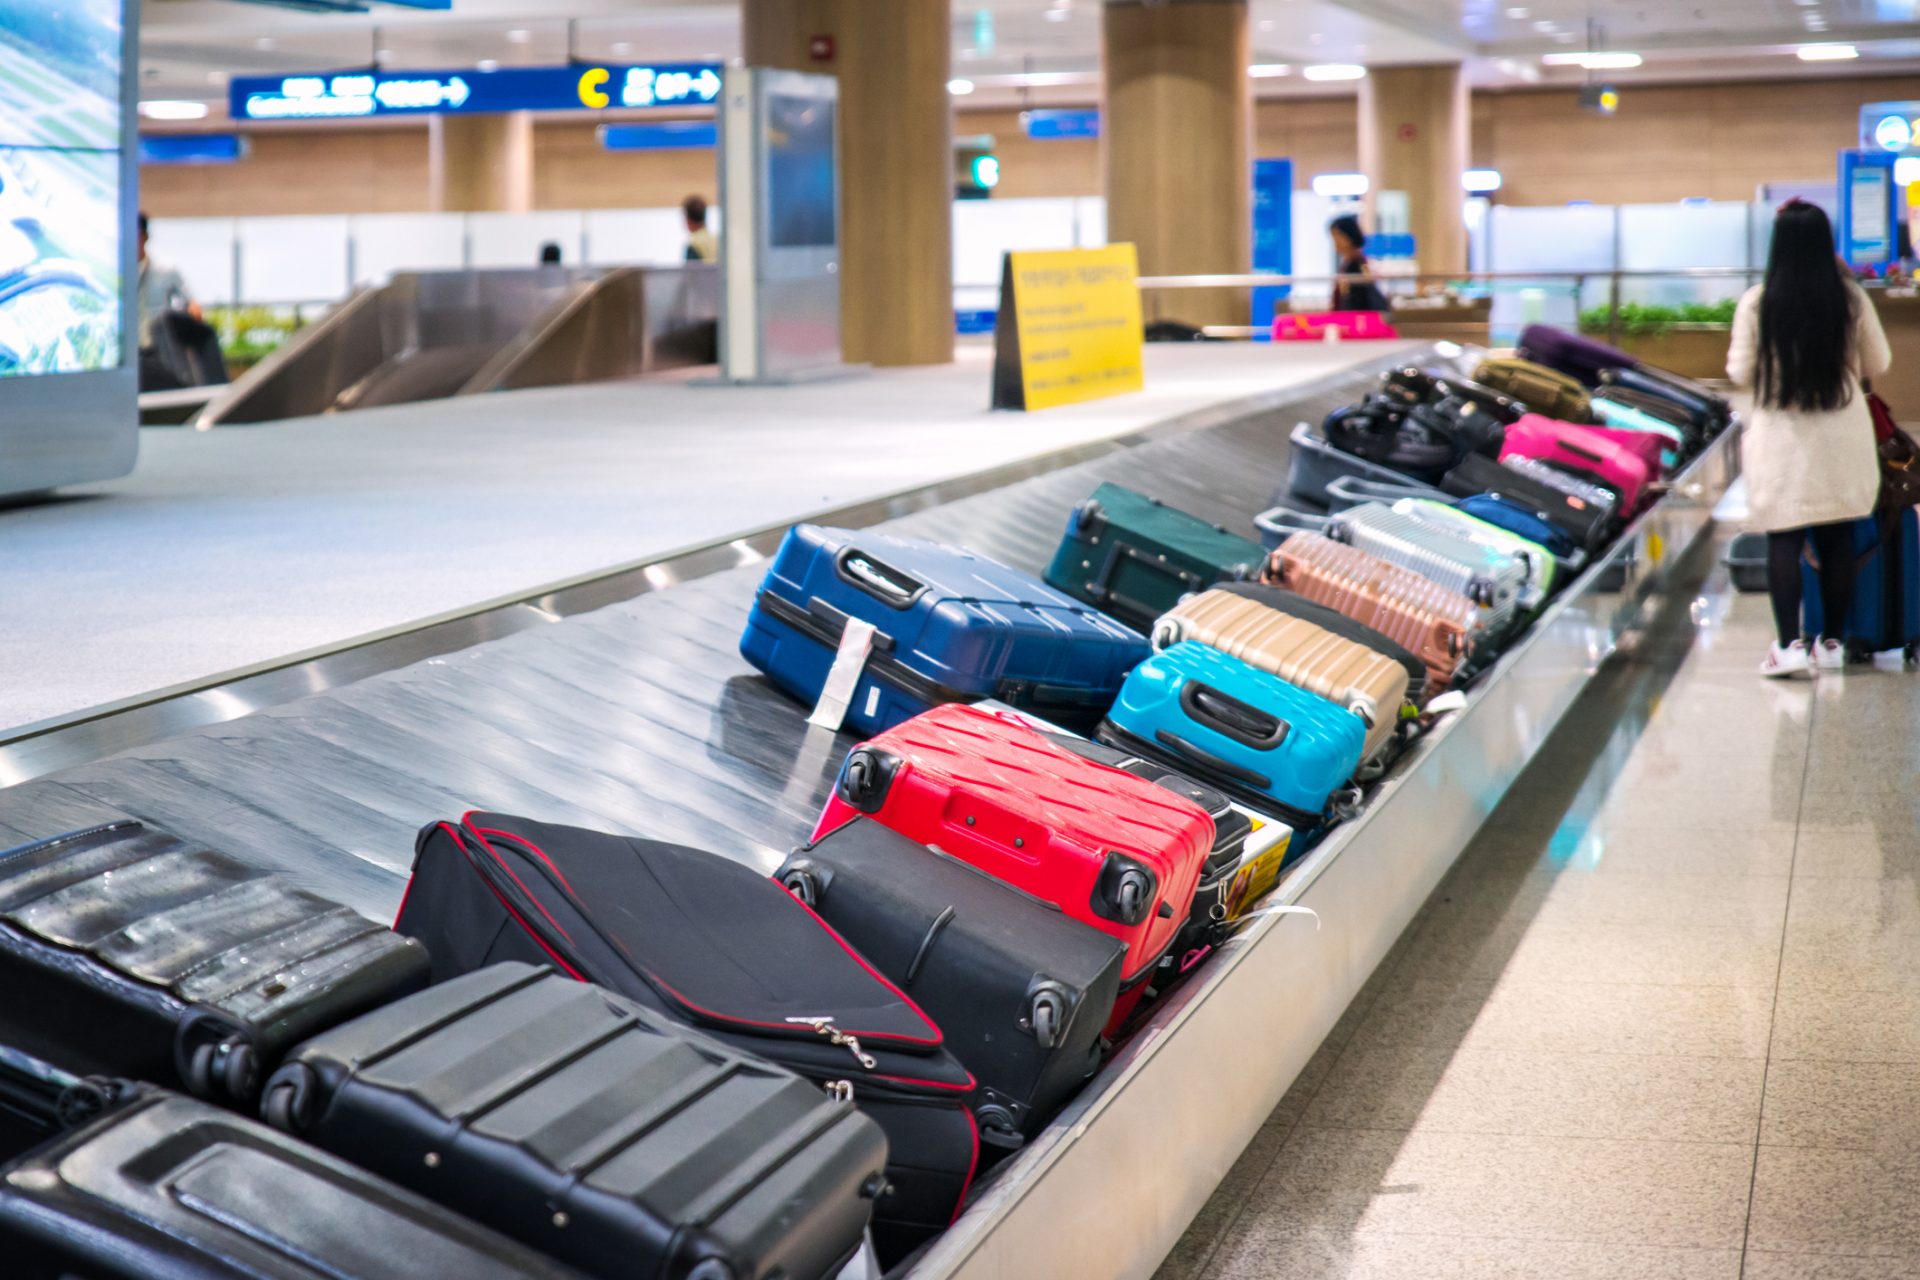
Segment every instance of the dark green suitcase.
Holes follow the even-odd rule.
[[[1064,538],[1044,576],[1049,584],[1145,633],[1184,596],[1222,582],[1254,577],[1267,554],[1260,544],[1126,488],[1102,483],[1088,500],[1073,508]]]

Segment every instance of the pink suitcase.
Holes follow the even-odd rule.
[[[1382,313],[1369,311],[1333,311],[1321,313],[1305,313],[1283,312],[1275,315],[1271,335],[1273,341],[1322,341],[1330,330],[1344,339],[1365,340],[1396,339],[1401,335]]]
[[[1666,449],[1673,446],[1668,439],[1654,432],[1596,425],[1583,428],[1611,440],[1647,462],[1652,476],[1658,478],[1664,474],[1663,455]]]
[[[1638,513],[1652,497],[1652,484],[1659,474],[1659,437],[1647,436],[1653,455],[1650,461],[1643,451],[1615,440],[1610,436],[1644,434],[1627,432],[1610,433],[1602,429],[1563,422],[1530,413],[1507,428],[1500,456],[1503,460],[1509,457],[1531,458],[1582,472],[1619,495],[1621,512],[1630,515]]]

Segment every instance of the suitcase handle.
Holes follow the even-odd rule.
[[[1558,442],[1561,449],[1578,457],[1586,459],[1597,465],[1602,464],[1606,461],[1603,455],[1585,447],[1568,441],[1563,438]]]
[[[1165,729],[1155,731],[1155,741],[1181,758],[1203,770],[1263,791],[1271,789],[1271,779],[1253,770],[1224,759]]]
[[[1180,706],[1196,722],[1220,734],[1255,750],[1269,751],[1279,747],[1291,731],[1288,722],[1198,681],[1189,680],[1181,687]]]
[[[1115,589],[1109,585],[1124,560],[1136,560],[1167,577],[1171,577],[1190,590],[1202,590],[1206,584],[1201,575],[1172,567],[1133,546],[1122,546],[1108,557],[1099,576],[1089,586],[1109,612],[1118,611],[1145,618],[1157,617],[1161,610]]]
[[[927,585],[914,577],[892,567],[854,546],[848,546],[836,556],[834,563],[836,573],[843,581],[895,610],[904,610],[911,607],[927,590]]]

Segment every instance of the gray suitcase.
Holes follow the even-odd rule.
[[[1479,607],[1477,635],[1492,638],[1503,636],[1518,621],[1528,589],[1529,567],[1519,558],[1379,504],[1365,504],[1337,514],[1329,527],[1329,535],[1390,563],[1396,564],[1474,601]]]

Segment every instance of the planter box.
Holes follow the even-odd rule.
[[[1687,377],[1703,380],[1723,380],[1725,375],[1731,328],[1722,326],[1677,324],[1665,333],[1645,336],[1622,335],[1616,345],[1635,357],[1647,363]],[[1607,341],[1604,330],[1588,335]]]

